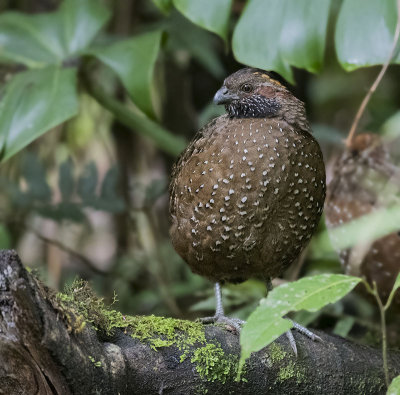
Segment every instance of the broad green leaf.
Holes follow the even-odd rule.
[[[74,184],[75,184],[73,176],[73,163],[71,159],[65,161],[60,165],[59,176],[59,181],[58,183],[62,198],[62,202],[67,202],[70,200],[74,190]]]
[[[400,376],[396,376],[392,381],[387,391],[387,395],[400,395]]]
[[[76,73],[74,69],[62,69],[55,67],[49,67],[44,69],[27,71],[17,74],[6,86],[3,98],[0,102],[0,160],[4,161],[22,149],[30,143],[52,128],[75,115],[78,111],[78,105],[76,91]]]
[[[362,67],[386,63],[391,50],[397,18],[397,13],[396,0],[344,0],[338,16],[335,33],[335,44],[338,57],[340,63],[345,70],[350,71]],[[398,52],[393,62],[400,63],[400,55]]]
[[[139,108],[147,114],[154,115],[151,94],[151,90],[153,78],[154,67],[159,51],[162,34],[161,30],[148,33],[125,40],[100,48],[88,51],[95,56],[114,71],[118,75],[133,101]]]
[[[87,47],[107,20],[110,14],[99,0],[64,0],[58,11],[52,13],[33,15],[29,15],[13,12],[7,12],[0,16],[0,60],[10,62],[23,64],[29,67],[41,67],[51,64],[59,64],[68,58],[79,53],[83,49]]]
[[[202,27],[203,28],[215,33],[225,40],[227,40],[230,12],[232,4],[232,0],[173,0],[175,7],[186,17],[194,23]]]
[[[232,46],[234,55],[239,62],[250,66],[273,70],[281,74],[292,83],[293,77],[290,66],[302,68],[314,73],[319,71],[322,67],[328,18],[330,6],[330,0],[320,0],[312,2],[312,7],[309,0],[299,0],[295,1],[287,0],[249,0],[234,30]]]
[[[240,366],[243,366],[245,359],[249,357],[252,352],[257,351],[269,344],[292,327],[292,323],[282,317],[291,311],[305,310],[313,312],[317,311],[329,303],[334,303],[353,289],[361,280],[360,278],[337,274],[324,274],[315,276],[303,278],[295,282],[281,285],[270,292],[267,298],[262,300],[260,304],[255,311],[251,314],[243,328],[240,338],[241,347],[242,349],[240,362]]]

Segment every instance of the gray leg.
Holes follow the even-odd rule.
[[[216,311],[214,317],[206,317],[199,319],[204,323],[219,323],[234,327],[239,334],[241,330],[241,326],[246,322],[237,318],[230,318],[225,316],[222,301],[222,297],[221,288],[219,283],[215,283]]]
[[[297,323],[292,320],[290,320],[293,324],[294,325],[293,329],[297,329],[296,330],[309,338],[314,341],[322,341],[322,339],[306,328]],[[293,350],[295,355],[297,356],[297,348],[295,340],[291,331],[292,330],[286,331],[286,335],[289,340],[291,347]]]
[[[216,311],[215,315],[218,316],[224,316],[224,312],[222,300],[222,294],[220,284],[217,282],[214,287],[215,292],[216,304]]]

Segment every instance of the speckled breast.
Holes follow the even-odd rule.
[[[315,139],[307,132],[295,129],[286,123],[275,119],[231,118],[225,115],[218,118],[205,127],[197,140],[191,144],[176,168],[172,183],[170,204],[173,223],[170,231],[174,248],[190,266],[193,271],[215,281],[241,281],[253,276],[268,278],[277,276],[297,257],[311,237],[321,215],[325,193],[325,171],[321,151]]]

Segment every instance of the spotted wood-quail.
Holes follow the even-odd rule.
[[[180,158],[173,171],[170,189],[170,211],[172,219],[171,236],[174,247],[195,273],[202,275],[216,283],[217,309],[214,319],[221,321],[223,317],[219,283],[228,282],[240,282],[255,276],[262,277],[267,281],[279,275],[297,258],[312,236],[321,215],[325,194],[325,169],[322,155],[318,144],[311,134],[303,103],[290,92],[281,77],[275,73],[246,67],[228,77],[213,99],[216,104],[224,104],[228,113],[213,120],[200,130]]]
[[[335,163],[333,172],[332,181],[329,183],[325,210],[326,222],[328,229],[333,229],[360,217],[381,209],[386,209],[399,203],[400,181],[400,168],[395,165],[386,146],[377,134],[365,133],[356,136]],[[340,248],[340,238],[346,238],[345,228],[341,234],[331,233],[332,244],[338,249],[341,262],[347,274],[363,277],[371,284],[375,281],[382,301],[386,301],[394,283],[396,277],[400,270],[400,237],[397,231],[375,240],[368,239],[370,229],[359,229],[359,242],[349,248]],[[400,297],[398,293],[395,301],[400,305]]]

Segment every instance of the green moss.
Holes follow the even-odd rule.
[[[236,377],[238,361],[234,355],[228,355],[227,357],[221,347],[209,342],[206,346],[197,349],[193,352],[193,356],[191,358],[191,362],[196,364],[196,370],[200,376],[202,378],[212,382],[216,380],[225,383],[227,379]]]
[[[298,366],[292,361],[291,361],[285,366],[280,368],[277,380],[281,382],[285,381],[289,379],[295,379],[296,382],[299,383],[303,382],[305,377],[305,372],[304,368]]]
[[[203,325],[200,323],[176,319],[153,316],[127,316],[105,305],[103,299],[97,296],[86,282],[82,280],[76,280],[62,293],[57,294],[56,300],[64,312],[64,316],[70,325],[70,316],[82,317],[84,321],[90,323],[94,329],[106,336],[112,336],[117,328],[121,329],[127,334],[141,342],[146,342],[154,350],[163,347],[176,346],[181,352],[180,363],[190,356],[192,362],[201,378],[206,381],[213,381],[217,380],[225,383],[227,379],[235,377],[238,363],[236,355],[226,354],[217,342],[207,344]],[[69,316],[68,311],[72,311],[74,313]],[[198,346],[193,351],[193,346]]]
[[[279,362],[283,360],[287,354],[287,352],[277,343],[275,342],[271,344],[268,349],[268,354],[271,359],[273,363]]]
[[[96,363],[95,359],[91,356],[89,354],[88,358],[94,365],[94,366],[99,367],[103,366],[102,365],[101,361],[97,361]]]

